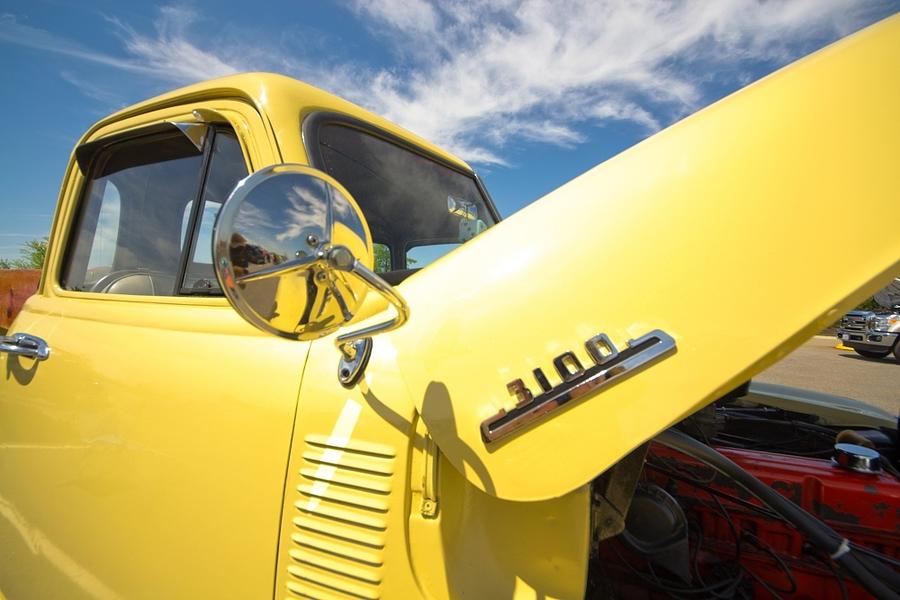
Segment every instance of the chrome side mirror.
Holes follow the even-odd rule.
[[[371,270],[374,254],[371,237],[360,210],[348,192],[327,174],[302,165],[285,164],[267,167],[242,180],[234,189],[218,215],[213,232],[213,255],[216,274],[221,287],[232,306],[249,322],[264,331],[292,339],[309,340],[329,335],[353,319],[369,290],[375,290],[393,305],[397,313],[393,319],[338,336],[336,342],[342,354],[338,374],[342,384],[352,386],[360,378],[371,351],[371,336],[397,328],[408,319],[408,306],[401,296],[386,282]]]

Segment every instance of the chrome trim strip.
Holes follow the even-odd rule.
[[[575,400],[595,393],[619,382],[676,352],[676,344],[673,338],[661,330],[655,330],[639,338],[628,342],[625,349],[618,351],[603,333],[586,343],[586,348],[595,350],[589,353],[596,364],[578,373],[568,368],[559,374],[563,380],[561,384],[535,397],[519,378],[508,385],[510,393],[519,397],[519,402],[509,411],[502,409],[495,415],[482,422],[481,427],[482,438],[486,445],[490,445],[529,425]],[[603,357],[595,348],[600,340],[610,353]],[[546,379],[543,374],[537,378],[542,389],[545,389]],[[553,362],[561,363],[572,354],[567,352]]]

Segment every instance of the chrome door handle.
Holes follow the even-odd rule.
[[[50,354],[50,348],[44,340],[36,336],[24,333],[17,333],[10,336],[0,336],[0,352],[5,352],[16,355],[32,358],[39,361],[46,360]]]

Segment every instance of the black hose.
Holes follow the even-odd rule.
[[[876,558],[860,552],[857,556],[858,561],[864,565],[869,571],[875,573],[884,580],[886,584],[895,590],[900,590],[900,574],[893,570],[884,566],[880,563],[876,562]]]
[[[655,441],[706,464],[722,473],[736,482],[783,517],[808,538],[810,542],[830,556],[852,575],[867,591],[880,600],[900,599],[900,595],[888,587],[882,580],[892,580],[896,575],[892,573],[888,574],[886,568],[879,564],[861,562],[846,540],[823,522],[789,500],[744,469],[711,447],[681,432],[670,429],[658,434]]]

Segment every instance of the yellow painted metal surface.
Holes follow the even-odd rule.
[[[900,118],[900,17],[894,17],[791,65],[662,132],[565,185],[417,274],[400,287],[412,308],[408,325],[391,335],[401,370],[432,435],[453,465],[475,486],[504,499],[534,500],[555,497],[586,483],[643,441],[768,367],[900,272],[900,235],[881,230],[855,240],[852,252],[832,241],[847,214],[894,214],[900,205]],[[658,327],[677,339],[677,353],[615,386],[571,404],[489,449],[480,437],[480,422],[515,403],[505,386],[518,377],[539,391],[531,373],[538,366],[558,383],[551,359],[570,349],[589,365],[583,342],[600,331],[607,334],[618,347]]]
[[[300,377],[309,346],[266,336],[246,323],[221,298],[135,297],[63,291],[57,284],[63,245],[83,178],[77,169],[70,168],[61,198],[42,292],[30,299],[10,330],[44,337],[51,347],[50,359],[42,362],[0,354],[0,586],[10,598],[130,598],[265,597],[271,594],[285,476]],[[229,101],[191,101],[102,126],[90,135],[96,136],[161,120],[190,120],[192,108],[212,107],[227,117],[246,145],[249,167],[280,161],[257,111],[248,103]]]
[[[589,516],[590,494],[588,487],[584,486],[562,497],[539,502],[506,501],[487,494],[470,485],[450,463],[442,459],[439,478],[440,500],[437,518],[426,518],[414,510],[410,517],[410,551],[415,572],[427,598],[558,598],[575,599],[584,597],[589,554]]]
[[[540,502],[512,502],[499,500],[471,486],[449,463],[426,465],[424,429],[397,366],[396,353],[387,336],[375,338],[373,353],[364,381],[349,391],[340,386],[334,376],[339,354],[329,339],[313,342],[301,390],[285,499],[276,589],[276,598],[462,598],[583,598],[588,557],[589,493],[586,486],[562,497]],[[431,489],[435,504],[423,516],[423,478],[430,474],[436,478]]]

